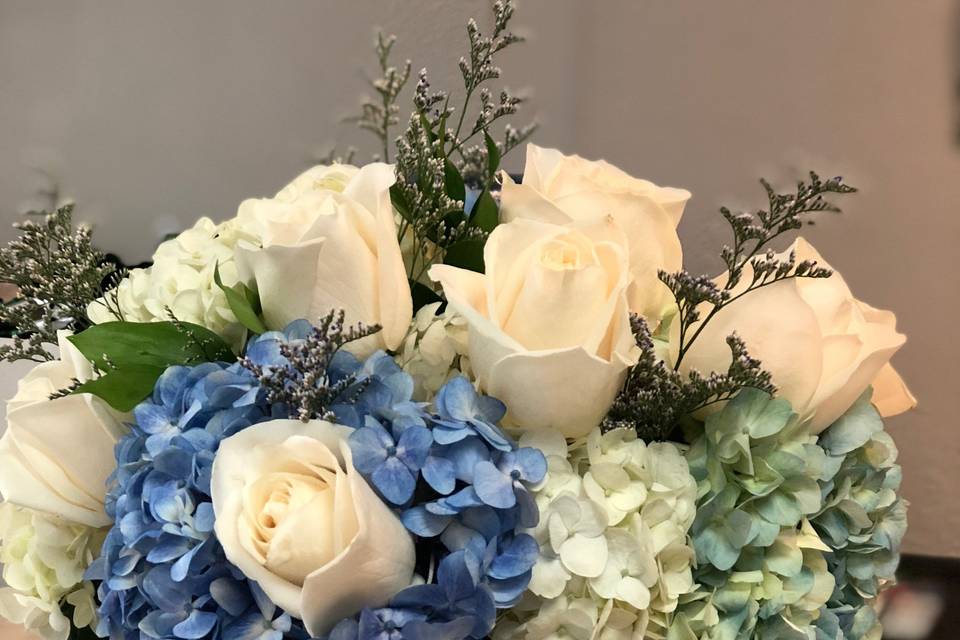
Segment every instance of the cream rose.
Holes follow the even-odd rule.
[[[552,427],[571,437],[585,435],[601,421],[622,383],[627,369],[637,361],[638,350],[629,327],[626,293],[630,280],[625,237],[610,218],[598,222],[564,226],[524,219],[500,225],[491,233],[484,250],[486,275],[444,265],[432,266],[430,278],[440,282],[451,306],[466,319],[469,329],[468,347],[471,366],[482,390],[506,403],[508,424],[526,429]]]
[[[400,249],[389,190],[395,179],[391,165],[375,163],[359,169],[348,165],[317,166],[299,176],[272,199],[248,199],[240,205],[236,223],[243,233],[258,239],[258,244],[240,241],[237,251],[237,263],[241,278],[258,288],[268,328],[281,329],[292,320],[305,318],[314,322],[333,309],[344,309],[347,323],[379,324],[384,329],[364,346],[371,351],[375,348],[397,349],[405,336],[412,317],[412,301]]]
[[[354,468],[347,439],[351,429],[322,421],[276,420],[255,425],[223,441],[214,462],[211,485],[217,536],[229,560],[250,579],[256,581],[274,603],[304,622],[312,636],[324,636],[340,619],[353,615],[365,607],[379,607],[411,583],[416,555],[411,537],[394,513],[384,504]]]
[[[125,432],[121,416],[100,399],[88,394],[71,395],[51,400],[50,395],[70,386],[74,378],[84,382],[94,377],[92,366],[68,339],[69,332],[59,332],[60,360],[37,365],[19,382],[17,394],[7,403],[7,428],[0,441],[0,495],[10,503],[54,514],[79,524],[100,527],[112,524],[104,509],[107,478],[115,468],[114,445]]]
[[[905,343],[905,337],[895,330],[896,319],[893,313],[876,309],[856,299],[839,272],[828,278],[798,278],[781,281],[745,295],[717,314],[706,326],[681,362],[681,370],[697,369],[703,372],[725,370],[730,363],[730,353],[724,338],[734,331],[744,340],[751,355],[761,360],[763,368],[771,373],[779,395],[789,400],[799,414],[810,421],[813,432],[819,433],[846,411],[869,386],[874,385],[874,402],[884,416],[897,414],[915,406],[916,402],[888,360]],[[830,267],[812,246],[801,237],[791,247],[798,261],[815,260],[821,267]],[[671,340],[674,351],[672,357],[676,359],[676,342]]]
[[[528,146],[522,185],[517,184],[504,174],[501,215],[503,220],[531,219],[565,225],[573,222],[596,221],[611,216],[627,237],[630,268],[633,279],[628,291],[629,309],[643,316],[654,326],[674,305],[673,296],[658,278],[658,270],[677,271],[683,266],[681,246],[676,230],[690,193],[685,190],[658,186],[648,181],[635,178],[604,161],[590,161],[577,156],[567,156],[556,150],[540,148],[532,144]]]

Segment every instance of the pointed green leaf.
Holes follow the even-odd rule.
[[[118,410],[127,411],[150,394],[158,378],[167,367],[177,365],[193,365],[213,361],[233,362],[236,357],[220,337],[206,328],[186,322],[161,322],[151,323],[111,322],[92,326],[80,333],[68,338],[87,359],[92,362],[103,375],[80,386],[74,393],[91,393],[103,399]]]
[[[499,149],[496,143],[492,138],[487,131],[484,131],[485,142],[488,155],[488,171],[491,178],[495,176],[500,165],[501,157]]]
[[[390,187],[390,195],[393,206],[403,219],[409,221],[412,219],[411,206],[407,199],[403,189],[399,184],[395,184]]]
[[[89,393],[102,399],[115,409],[125,413],[130,411],[138,404],[150,396],[157,380],[164,371],[164,367],[160,367],[148,365],[133,365],[122,368],[108,371],[102,375],[79,386],[73,393]]]
[[[262,334],[266,332],[267,328],[249,301],[248,293],[251,293],[242,282],[237,288],[231,288],[224,285],[219,272],[219,266],[215,264],[214,279],[215,283],[225,294],[228,304],[240,323],[250,331],[256,334]]]
[[[490,193],[491,192],[485,190],[480,196],[474,206],[471,218],[471,225],[479,228],[487,232],[492,231],[499,223],[499,210],[496,201]]]
[[[450,246],[445,253],[444,262],[446,264],[482,273],[484,272],[484,263],[483,252],[485,241],[478,239],[462,240]]]
[[[413,308],[415,313],[424,306],[437,302],[442,302],[442,298],[434,291],[431,288],[420,282],[410,281],[410,285],[413,302]]]
[[[190,364],[211,361],[234,361],[236,356],[218,335],[203,327],[185,322],[168,322],[138,323],[121,321],[94,325],[68,339],[101,370],[108,370],[113,367],[144,365],[164,367],[176,364]]]
[[[436,141],[437,137],[428,119],[424,113],[420,111],[419,116],[420,122],[425,132],[426,132],[431,143]]]
[[[455,165],[448,158],[445,162],[444,176],[445,184],[445,189],[447,196],[454,200],[461,201],[465,201],[466,190],[463,178]]]

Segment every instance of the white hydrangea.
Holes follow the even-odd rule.
[[[415,384],[414,399],[418,401],[429,401],[446,382],[457,375],[463,375],[472,380],[472,374],[467,356],[467,342],[468,330],[465,319],[448,308],[444,313],[436,315],[441,303],[434,303],[422,307],[415,315],[409,332],[402,344],[396,359],[401,368],[413,377]]]
[[[694,553],[687,536],[695,515],[696,483],[680,448],[672,443],[646,444],[628,429],[602,434],[598,428],[587,437],[569,445],[560,433],[549,431],[527,432],[521,439],[521,446],[536,446],[548,457],[548,477],[535,495],[541,515],[540,524],[531,532],[540,545],[540,557],[534,568],[528,595],[520,605],[503,616],[494,635],[498,640],[556,638],[615,640],[665,635],[680,596],[694,591],[692,568]]]
[[[152,267],[142,269],[134,269],[124,278],[108,300],[101,299],[93,302],[88,309],[90,320],[97,324],[116,320],[115,310],[119,312],[124,320],[138,322],[169,321],[168,308],[180,320],[203,326],[219,334],[233,344],[243,337],[243,329],[229,307],[225,295],[213,280],[216,266],[226,287],[235,285],[239,280],[234,258],[234,248],[240,238],[246,238],[235,221],[217,224],[208,218],[201,218],[194,226],[160,245],[154,254]]]
[[[0,616],[14,623],[22,625],[46,640],[66,640],[72,625],[60,609],[64,602],[73,607],[73,625],[79,629],[95,624],[96,608],[92,584],[83,581],[83,574],[99,553],[105,531],[69,522],[51,515],[6,503],[0,503],[0,562],[3,566],[3,579],[8,586],[0,588]]]

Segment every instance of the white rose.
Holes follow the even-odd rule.
[[[397,349],[405,336],[412,317],[412,300],[399,244],[389,190],[395,179],[392,166],[376,162],[359,169],[348,165],[319,166],[306,171],[271,199],[248,199],[240,205],[236,222],[244,232],[259,239],[259,245],[241,242],[236,253],[241,275],[248,283],[255,283],[260,295],[266,324],[273,329],[281,329],[292,320],[305,318],[314,322],[333,309],[344,309],[347,323],[379,324],[383,329],[365,346],[370,350],[377,348]]]
[[[875,402],[883,416],[894,415],[915,406],[916,402],[888,361],[905,342],[905,337],[895,330],[896,319],[893,313],[876,309],[856,299],[840,274],[836,272],[828,278],[793,278],[773,284],[747,294],[720,312],[708,323],[681,362],[681,370],[697,369],[703,372],[726,370],[730,361],[730,352],[724,340],[734,331],[744,340],[750,355],[760,360],[763,368],[771,373],[779,395],[789,400],[795,411],[810,421],[813,432],[819,433],[844,413],[870,385],[874,385]],[[830,267],[812,246],[799,237],[790,249],[796,252],[796,261],[815,260],[822,267]],[[672,344],[675,360],[677,344]],[[742,280],[749,282],[748,272]]]
[[[469,327],[469,353],[471,366],[482,390],[506,403],[508,424],[526,429],[553,427],[571,438],[585,435],[601,421],[621,386],[628,368],[637,361],[638,351],[629,326],[626,292],[630,279],[624,235],[610,219],[570,227],[523,219],[499,226],[491,233],[484,250],[486,275],[441,264],[431,267],[430,278],[440,282],[451,306],[466,319]]]
[[[104,510],[107,477],[115,470],[114,445],[125,432],[121,416],[100,399],[88,394],[78,394],[50,400],[50,395],[70,386],[74,378],[84,382],[94,377],[92,366],[68,339],[69,332],[59,332],[60,360],[39,364],[19,382],[17,394],[7,404],[7,429],[0,441],[0,495],[11,503],[58,515],[77,523],[99,528],[113,523]]]
[[[503,220],[531,219],[560,224],[600,220],[610,215],[628,238],[630,270],[635,278],[628,291],[630,309],[646,318],[654,327],[674,305],[672,294],[659,279],[657,270],[676,271],[682,267],[681,245],[676,230],[690,193],[685,190],[658,186],[648,181],[635,178],[604,161],[590,161],[577,156],[567,156],[556,150],[541,148],[531,144],[528,148],[522,184],[516,184],[504,174],[501,215]]]
[[[411,537],[394,513],[379,498],[354,468],[347,439],[351,429],[322,421],[273,420],[246,429],[222,442],[212,470],[212,497],[216,519],[216,533],[228,559],[250,579],[256,581],[272,601],[292,615],[302,619],[312,636],[323,636],[336,623],[366,607],[381,607],[394,595],[411,584],[416,555]]]

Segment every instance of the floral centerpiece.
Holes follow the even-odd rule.
[[[779,253],[776,242],[854,188],[813,174],[784,194],[763,181],[768,203],[756,212],[720,211],[733,232],[718,278],[685,272],[677,226],[691,193],[638,179],[611,165],[528,144],[522,180],[501,171],[502,160],[534,132],[507,125],[499,142],[492,131],[521,105],[507,90],[495,98],[488,84],[500,76],[495,57],[519,40],[508,29],[513,6],[497,2],[490,36],[468,24],[469,54],[460,60],[466,103],[458,109],[419,72],[410,119],[393,141],[411,65],[391,66],[391,37],[376,41],[382,74],[357,121],[383,142],[381,160],[357,167],[343,160],[308,169],[272,197],[244,200],[233,218],[201,221],[159,247],[149,268],[112,274],[85,228],[74,229],[69,206],[22,226],[23,236],[0,253],[0,280],[17,285],[21,295],[0,312],[16,336],[0,356],[37,362],[7,406],[7,428],[0,442],[1,615],[47,638],[282,640],[599,639],[741,640],[749,638],[863,640],[881,635],[874,604],[892,582],[906,524],[895,445],[880,420],[916,404],[888,360],[905,343],[892,315],[857,300],[839,274],[801,237]]]

